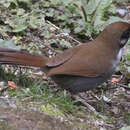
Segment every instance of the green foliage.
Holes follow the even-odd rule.
[[[129,130],[130,128],[130,126],[125,126],[120,129],[118,130]]]
[[[61,27],[67,30],[69,31],[67,32],[72,32],[77,34],[89,36],[94,35],[98,33],[102,30],[103,30],[105,26],[113,22],[117,21],[122,20],[121,18],[114,16],[116,13],[116,8],[112,3],[114,2],[111,0],[88,0],[88,2],[85,0],[79,0],[81,1],[75,0],[76,1],[69,0],[65,1],[61,0],[56,0],[55,2],[52,0],[51,0],[46,3],[47,2],[43,2],[43,5],[40,5],[44,8],[47,8],[45,15],[49,17],[52,17],[55,22]]]
[[[45,25],[44,17],[46,17],[54,22],[60,27],[64,29],[66,31],[65,32],[83,35],[89,36],[94,35],[100,32],[106,25],[115,21],[117,21],[121,20],[121,19],[115,16],[114,16],[116,12],[116,8],[112,3],[114,2],[111,0],[87,0],[89,1],[83,0],[74,0],[76,1],[70,0],[65,0],[67,1],[61,0],[52,0],[44,1],[40,0],[34,3],[33,1],[23,0],[1,0],[0,3],[1,8],[2,8],[5,13],[1,14],[1,20],[4,24],[8,25],[8,31],[14,32],[16,33],[25,31],[27,28],[38,29]],[[8,18],[7,15],[11,15]]]
[[[22,92],[21,90],[22,97],[25,96],[23,97],[33,96],[35,100],[36,99],[44,99],[42,100],[46,102],[46,104],[53,104],[51,105],[55,104],[63,111],[69,113],[67,112],[72,112],[72,113],[78,110],[79,108],[79,107],[75,105],[74,104],[79,101],[73,100],[69,97],[67,95],[65,91],[62,91],[58,92],[58,94],[54,92],[53,91],[50,87],[49,89],[44,83],[43,85],[41,80],[40,83],[40,85],[38,82],[31,84],[31,86],[29,90],[27,91],[23,90]]]
[[[130,61],[130,49],[129,52],[125,55],[127,56],[127,60]]]
[[[64,117],[64,114],[58,109],[54,106],[49,104],[45,105],[43,105],[40,107],[40,111],[41,110],[44,112],[48,113],[49,115],[60,116]]]
[[[9,27],[13,28],[12,29],[12,32],[19,32],[24,31],[27,27],[27,25],[26,18],[24,18],[17,16],[13,16],[9,19],[7,20],[9,21],[4,22],[9,25]]]
[[[16,0],[8,0],[6,1],[0,1],[0,5],[3,10],[5,13],[1,14],[1,20],[7,27],[5,31],[13,32],[17,33],[25,31],[28,28],[30,28],[34,29],[39,28],[44,24],[44,15],[39,13],[42,13],[37,9],[33,9],[28,12],[27,13],[27,9],[24,8],[24,5],[20,9],[20,3],[18,2],[21,2],[26,3],[24,4],[30,7],[30,8],[33,6],[31,6],[29,1],[25,0],[20,0],[17,2]],[[14,5],[11,4],[13,3]],[[9,15],[11,16],[6,16]]]
[[[9,95],[12,96],[17,96],[21,99],[27,98],[28,97],[32,97],[32,100],[42,99],[45,103],[45,105],[40,107],[41,110],[48,113],[48,114],[53,114],[63,116],[64,116],[65,113],[72,113],[72,114],[79,111],[80,110],[82,106],[80,107],[75,104],[79,102],[76,100],[72,100],[66,93],[66,91],[59,91],[58,93],[54,92],[52,88],[50,88],[47,86],[41,81],[28,81],[27,77],[23,77],[24,75],[22,77],[26,80],[25,85],[26,86],[28,86],[28,88],[22,88],[18,90],[14,90],[9,92]],[[13,79],[13,81],[16,81],[17,77],[16,79]],[[51,109],[53,109],[53,113],[51,111]],[[18,82],[17,83],[18,85]]]

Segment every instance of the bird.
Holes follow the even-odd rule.
[[[121,59],[122,54],[122,50],[125,45],[130,37],[130,24],[126,22],[119,21],[110,24],[106,26],[104,30],[95,38],[95,40],[89,42],[89,43],[78,45],[72,48],[70,48],[66,50],[62,53],[56,55],[56,56],[49,58],[44,56],[16,50],[7,48],[0,48],[0,63],[3,64],[21,65],[26,66],[40,67],[42,71],[44,71],[45,72],[47,76],[51,77],[58,86],[71,92],[71,93],[75,93],[84,92],[95,88],[99,85],[105,82],[111,77],[115,70]]]

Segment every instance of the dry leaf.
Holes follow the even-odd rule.
[[[118,83],[120,79],[118,78],[112,78],[111,82],[114,83]]]
[[[8,81],[8,85],[10,88],[11,89],[17,89],[19,87],[12,81]]]

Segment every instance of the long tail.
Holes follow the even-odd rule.
[[[5,64],[21,65],[27,66],[40,67],[45,67],[46,61],[47,63],[47,58],[42,56],[30,54],[30,53],[19,51],[11,49],[4,48],[0,48],[0,63]]]

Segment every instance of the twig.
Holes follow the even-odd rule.
[[[130,87],[129,87],[126,85],[118,83],[114,83],[110,81],[108,82],[111,84],[117,85],[130,91]]]
[[[64,31],[63,30],[52,23],[50,21],[46,20],[47,23],[52,25],[55,29],[60,30],[60,32],[64,33]],[[79,44],[80,44],[82,43],[72,37],[68,35],[64,35],[70,38],[72,40],[78,43]]]
[[[56,50],[51,47],[44,44],[45,47],[49,49],[55,53],[57,54]],[[42,42],[39,43],[43,44]]]
[[[103,119],[104,119],[104,116],[100,114],[96,111],[94,107],[89,104],[79,95],[72,95],[73,98],[77,100],[78,100],[87,107],[89,111],[94,113],[96,115]]]
[[[35,96],[29,96],[31,97],[27,97],[21,100],[24,101],[29,100],[33,98]]]
[[[100,98],[96,95],[92,92],[94,91],[91,91],[91,95],[99,101],[102,99]]]

